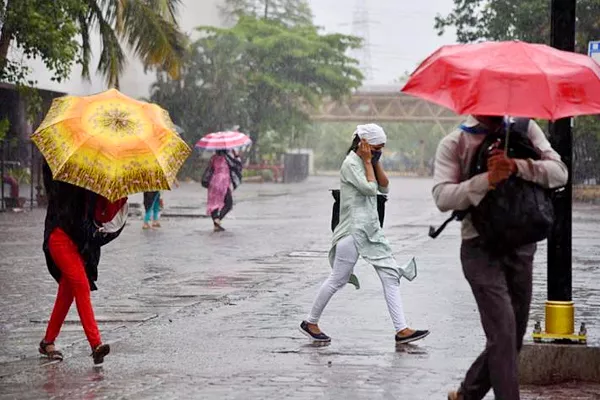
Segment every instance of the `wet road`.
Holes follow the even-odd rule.
[[[330,239],[329,225],[332,199],[327,189],[336,186],[336,178],[314,178],[302,185],[243,185],[237,195],[238,203],[226,224],[227,232],[214,234],[208,219],[183,217],[203,214],[205,193],[197,185],[183,184],[181,189],[164,195],[167,206],[162,230],[142,232],[140,219],[133,219],[120,238],[105,248],[100,267],[99,291],[92,296],[103,337],[114,348],[102,370],[93,370],[88,348],[76,315],[72,312],[58,342],[68,357],[62,364],[46,365],[35,352],[53,303],[56,286],[46,271],[41,250],[43,212],[0,215],[0,322],[0,399],[109,399],[186,398],[231,399],[313,399],[445,399],[445,392],[457,383],[484,343],[473,298],[462,276],[458,258],[459,224],[452,225],[435,242],[426,237],[428,225],[443,220],[430,199],[431,180],[395,178],[386,216],[386,230],[400,263],[416,254],[420,275],[413,283],[403,283],[402,292],[409,323],[415,327],[431,329],[432,334],[418,345],[396,348],[379,281],[373,269],[361,262],[356,270],[363,286],[358,292],[350,286],[339,292],[326,310],[320,326],[335,339],[329,347],[313,347],[296,329],[305,316],[320,284],[328,273],[326,257]],[[593,345],[598,343],[597,325],[600,297],[595,266],[600,256],[599,207],[579,206],[574,213],[574,290],[578,319],[587,321]],[[600,389],[592,385],[563,386],[556,388],[525,388],[525,399],[599,399]],[[545,297],[545,248],[541,245],[537,259],[534,316],[542,316]],[[133,201],[141,202],[141,196],[134,196]]]

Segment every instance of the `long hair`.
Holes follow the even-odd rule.
[[[361,140],[359,136],[357,135],[355,135],[352,142],[351,147],[348,149],[347,154],[348,154],[353,151],[357,151]]]

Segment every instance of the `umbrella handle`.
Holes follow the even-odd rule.
[[[507,126],[507,127],[507,129],[505,139],[505,147],[504,151],[506,159],[507,158],[509,158],[508,150],[509,148],[510,128],[510,120]]]

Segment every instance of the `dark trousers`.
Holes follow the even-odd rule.
[[[464,240],[461,247],[461,260],[464,274],[470,285],[476,301],[487,340],[486,347],[469,369],[461,386],[460,391],[465,400],[482,400],[489,390],[493,389],[496,399],[501,400],[519,400],[518,355],[523,343],[523,337],[526,332],[532,293],[532,270],[536,244],[527,245],[503,254],[492,254],[483,248],[480,239]]]
[[[218,219],[222,220],[231,210],[233,206],[233,203],[232,192],[230,188],[225,195],[224,204],[223,208],[220,210],[215,210],[213,211],[211,216],[213,220]]]

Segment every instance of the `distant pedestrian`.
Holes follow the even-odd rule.
[[[104,358],[110,351],[109,345],[102,343],[91,302],[90,292],[97,289],[95,283],[98,276],[98,266],[100,258],[100,247],[117,237],[123,229],[127,216],[127,197],[112,203],[103,197],[82,188],[63,182],[54,180],[48,164],[43,164],[43,176],[48,202],[45,224],[43,249],[49,271],[58,283],[58,291],[55,303],[44,338],[39,345],[39,352],[52,360],[63,360],[63,354],[55,348],[55,342],[74,299],[86,337],[91,347],[94,364],[99,365],[103,363]]]
[[[145,213],[144,220],[143,229],[160,228],[161,226],[159,220],[161,211],[164,205],[161,195],[160,191],[155,191],[151,192],[144,192],[143,198],[144,202]]]
[[[229,152],[222,150],[218,150],[211,158],[203,179],[205,181],[203,185],[207,186],[208,190],[207,213],[212,219],[215,233],[226,230],[222,226],[222,221],[225,217],[233,208],[233,197],[232,192],[238,187],[241,182],[242,174],[242,163],[238,154],[234,151]]]
[[[330,342],[331,338],[320,330],[318,322],[324,309],[334,294],[348,283],[353,283],[358,287],[358,282],[353,274],[353,270],[360,256],[374,267],[381,280],[385,298],[395,331],[395,341],[399,344],[412,342],[425,338],[430,332],[426,330],[414,330],[409,328],[405,318],[400,291],[400,279],[407,272],[398,266],[393,256],[391,246],[385,237],[381,227],[377,207],[377,193],[388,193],[389,180],[379,160],[387,139],[382,128],[374,124],[358,126],[353,138],[352,145],[340,170],[340,209],[339,222],[335,228],[329,258],[332,269],[330,275],[320,288],[307,319],[300,324],[300,331],[313,340],[320,342]]]
[[[464,275],[471,287],[476,302],[487,341],[485,349],[470,367],[459,389],[448,394],[448,400],[481,400],[492,388],[497,399],[519,400],[518,356],[527,326],[532,293],[532,273],[536,243],[530,243],[515,248],[507,247],[497,239],[492,243],[484,241],[476,228],[470,213],[462,221],[462,241],[460,256]],[[516,125],[498,116],[469,116],[458,129],[441,140],[435,157],[433,197],[440,211],[459,211],[477,207],[489,193],[513,177],[535,183],[545,188],[555,188],[567,184],[568,170],[558,154],[553,150],[544,133],[534,120],[527,121],[522,132],[512,128],[508,137],[505,132],[505,126]],[[487,163],[487,172],[471,175],[473,160],[478,161],[482,154],[479,150],[482,144],[488,137],[495,140],[497,136],[506,140],[515,139],[510,146],[514,151],[518,144],[517,137],[522,135],[530,141],[528,148],[533,147],[538,159],[520,159],[507,157],[501,149],[492,150],[486,145],[482,147],[484,151],[491,150]],[[518,201],[523,204],[529,199],[519,196]],[[515,209],[512,214],[517,215],[521,211]]]

